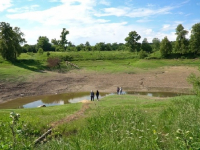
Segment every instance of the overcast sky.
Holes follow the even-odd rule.
[[[186,30],[190,31],[193,24],[200,22],[200,0],[125,0],[49,0],[0,0],[0,21],[9,23],[13,27],[18,26],[24,34],[28,44],[36,44],[39,36],[47,36],[50,41],[55,38],[58,39],[63,28],[66,28],[70,33],[67,37],[67,39],[76,45],[88,41],[93,45],[98,42],[113,43],[115,42],[120,43],[124,43],[124,40],[130,31],[135,31],[141,36],[141,40],[147,38],[148,42],[151,42],[154,37],[159,38],[161,41],[166,35],[170,41],[176,40],[175,30],[178,24],[182,24]]]

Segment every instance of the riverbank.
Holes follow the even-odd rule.
[[[83,69],[78,70],[74,70],[67,73],[62,73],[50,72],[46,71],[36,75],[28,77],[30,78],[24,82],[23,81],[12,83],[0,82],[0,104],[10,100],[21,97],[41,95],[62,93],[75,92],[84,92],[97,89],[101,92],[116,92],[116,89],[118,86],[123,88],[123,90],[130,91],[140,91],[163,92],[168,92],[187,93],[191,91],[192,87],[187,81],[187,77],[192,73],[199,74],[198,67],[172,66],[167,67],[161,67],[156,69],[142,70],[136,73],[101,73],[93,71],[87,71]]]

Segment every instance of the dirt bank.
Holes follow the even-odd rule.
[[[185,93],[191,90],[192,86],[188,83],[186,79],[192,72],[196,74],[200,74],[197,68],[191,67],[179,67],[166,67],[148,71],[144,71],[141,73],[129,74],[123,73],[117,74],[113,74],[89,73],[82,70],[78,70],[66,73],[67,74],[51,73],[45,73],[51,75],[44,75],[44,73],[39,76],[30,79],[26,82],[18,83],[0,83],[0,103],[6,102],[6,101],[20,97],[37,95],[41,95],[59,93],[86,91],[94,90],[98,89],[102,92],[116,92],[117,86],[121,86],[125,91],[149,91],[154,92],[152,91],[173,92],[183,92]]]

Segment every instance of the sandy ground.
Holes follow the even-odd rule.
[[[158,92],[156,91],[165,92],[176,92],[187,93],[192,89],[192,85],[187,82],[187,78],[191,73],[200,74],[197,67],[179,67],[175,66],[171,67],[160,68],[155,70],[143,71],[142,73],[130,74],[123,73],[117,74],[104,74],[92,72],[86,72],[83,70],[77,70],[63,74],[59,73],[45,73],[50,75],[44,75],[44,73],[39,76],[32,78],[25,82],[8,84],[6,83],[0,83],[0,104],[10,100],[21,97],[30,96],[52,94],[58,93],[77,92],[86,91],[90,92],[90,90],[97,90],[97,89],[101,92],[116,92],[117,86],[121,87],[125,91],[145,91]]]

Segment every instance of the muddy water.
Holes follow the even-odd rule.
[[[90,100],[90,93],[88,92],[80,92],[78,93],[69,93],[61,94],[49,95],[39,96],[27,97],[19,98],[11,101],[5,102],[7,103],[0,104],[0,109],[9,109],[26,108],[32,108],[37,107],[41,105],[52,106],[58,105],[62,105],[70,103],[75,103],[79,102],[83,100]],[[106,94],[106,93],[100,93],[99,99],[100,98],[107,95]]]
[[[49,106],[62,105],[70,103],[75,103],[79,102],[83,100],[90,100],[90,93],[88,92],[81,92],[77,93],[67,93],[63,94],[47,95],[41,96],[25,97],[16,99],[2,104],[0,104],[0,109],[9,109],[26,108],[32,108],[37,107],[41,105]],[[156,97],[173,97],[181,95],[187,95],[185,94],[178,93],[160,92],[138,92],[130,91],[128,92],[123,92],[123,94],[145,95],[147,96]],[[105,93],[100,93],[99,99],[100,98],[107,95],[109,94]],[[112,93],[108,95],[116,94],[114,93]]]
[[[153,97],[173,97],[183,95],[189,95],[184,93],[179,93],[165,92],[138,92],[130,91],[125,93],[127,94],[142,95]]]

